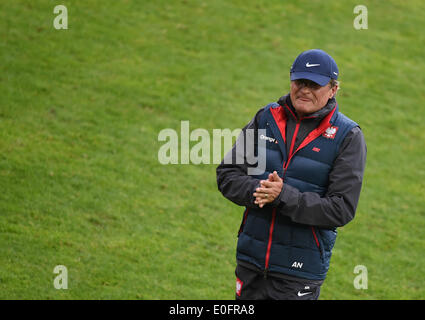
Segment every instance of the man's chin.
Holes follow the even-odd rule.
[[[306,114],[311,110],[311,106],[310,103],[297,103],[294,107],[298,114]]]

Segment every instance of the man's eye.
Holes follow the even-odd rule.
[[[301,86],[304,87],[304,86],[310,88],[314,89],[318,88],[318,85],[316,83],[312,82],[303,81],[299,81],[298,80],[297,85],[301,87]]]

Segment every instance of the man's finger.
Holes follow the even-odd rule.
[[[259,201],[259,205],[261,209],[264,205],[265,205],[271,202],[272,202],[272,201],[268,199],[264,199],[264,200]]]
[[[263,181],[265,182],[261,183],[261,186],[264,187],[264,186],[267,187],[273,187],[273,186],[275,182],[273,181],[274,182],[268,181]]]
[[[265,196],[268,194],[266,193],[254,193],[253,196],[257,198],[264,199],[262,198],[266,198],[269,196]]]
[[[257,188],[255,192],[258,193],[271,193],[271,191],[272,191],[270,187],[261,187]]]
[[[254,192],[254,196],[262,196],[263,194],[270,193],[270,189],[266,188],[257,188],[255,194]]]
[[[268,198],[260,197],[256,197],[256,199],[254,203],[260,204],[259,203],[270,201],[269,200]]]
[[[269,196],[268,198],[258,197],[257,196],[254,202],[256,204],[266,204],[272,202],[273,202],[274,198],[275,197]]]
[[[281,179],[275,170],[273,173],[273,177],[274,181],[280,181]]]

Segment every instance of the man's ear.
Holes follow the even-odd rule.
[[[331,87],[331,91],[330,98],[336,97],[335,96],[338,90],[338,85],[335,85],[332,89]]]

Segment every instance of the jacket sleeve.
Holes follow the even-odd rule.
[[[278,201],[274,203],[277,207],[277,211],[282,215],[290,218],[293,222],[325,228],[333,228],[342,226],[351,221],[354,217],[360,194],[365,166],[367,149],[363,134],[359,127],[354,127],[347,135],[342,144],[329,176],[329,184],[327,193],[321,198],[319,194],[312,192],[301,192],[297,189],[284,183],[281,194],[279,196]]]
[[[254,204],[255,198],[252,196],[256,188],[260,185],[259,180],[247,174],[248,169],[253,161],[247,158],[246,149],[243,145],[246,140],[246,129],[253,129],[254,135],[254,143],[257,144],[257,139],[258,121],[265,108],[263,108],[258,111],[256,115],[242,130],[238,138],[230,151],[225,156],[221,163],[216,170],[218,188],[223,195],[225,197],[236,204],[248,207],[258,207],[258,205]],[[238,160],[243,158],[243,161]]]

